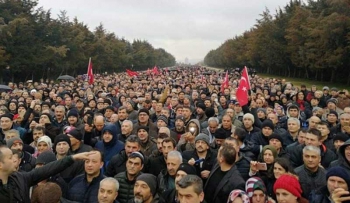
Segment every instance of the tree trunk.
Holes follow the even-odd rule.
[[[333,68],[332,70],[330,82],[332,82],[333,83],[335,78],[336,70],[336,68]]]
[[[305,68],[305,75],[308,80],[309,78],[309,76],[307,68]]]
[[[317,69],[316,71],[316,75],[315,76],[316,80],[318,80],[318,75],[319,71]]]

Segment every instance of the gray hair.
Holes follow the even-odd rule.
[[[164,133],[168,135],[169,137],[171,135],[170,130],[168,127],[161,127],[160,126],[159,131],[163,131],[164,129]]]
[[[171,151],[167,154],[167,158],[171,157],[175,157],[179,159],[180,163],[184,162],[183,161],[183,158],[180,152],[178,151]]]
[[[294,122],[298,124],[299,127],[300,125],[300,120],[296,118],[294,118],[292,117],[288,119],[287,123],[292,122]]]
[[[100,181],[100,185],[105,182],[109,182],[113,183],[115,187],[115,191],[118,192],[119,188],[119,183],[117,179],[110,177],[106,177],[108,178],[104,178],[104,179]]]
[[[215,123],[219,124],[219,119],[215,117],[211,117],[208,119],[208,123],[213,122],[217,122]]]
[[[130,128],[133,128],[133,122],[129,120],[124,120],[122,124],[128,124],[132,127]]]
[[[15,134],[15,137],[20,138],[20,134],[18,130],[14,129],[9,130],[4,132],[5,135],[12,134],[12,133]]]
[[[312,145],[308,146],[305,146],[303,149],[303,155],[306,151],[310,151],[315,152],[320,156],[321,155],[321,151],[319,147],[311,146]]]
[[[184,189],[190,186],[193,186],[194,190],[194,192],[198,195],[202,193],[203,191],[203,182],[201,178],[200,178],[196,175],[185,175],[178,183],[178,185],[179,187]]]

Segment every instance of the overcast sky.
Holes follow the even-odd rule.
[[[95,0],[39,0],[39,6],[52,10],[53,18],[57,16],[61,10],[66,10],[70,19],[77,17],[79,21],[84,22],[93,31],[101,22],[107,30],[114,33],[119,37],[123,37],[128,40],[139,39],[146,40],[152,44],[155,48],[163,48],[175,56],[178,62],[184,62],[186,56],[192,64],[193,63],[203,60],[205,56],[211,49],[215,49],[228,39],[241,34],[252,27],[261,13],[267,8],[273,13],[280,7],[283,8],[289,0],[185,0]]]

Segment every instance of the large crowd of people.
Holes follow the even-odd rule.
[[[255,72],[250,78],[249,103],[241,106],[236,97],[236,92],[240,79],[240,71],[230,71],[228,87],[222,88],[225,72],[198,66],[188,67],[175,67],[161,70],[156,74],[145,71],[131,77],[125,73],[95,75],[92,85],[79,76],[74,80],[56,82],[45,80],[6,84],[11,90],[1,92],[0,106],[0,202],[48,203],[67,202],[94,203],[242,203],[305,203],[331,203],[350,202],[350,96],[349,91],[326,87],[319,89],[315,86],[296,86],[284,79],[259,77]]]

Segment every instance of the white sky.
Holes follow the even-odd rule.
[[[119,37],[123,37],[132,42],[133,39],[139,39],[146,40],[152,44],[155,48],[163,48],[175,56],[178,62],[184,62],[186,56],[192,64],[202,60],[210,50],[215,49],[228,39],[241,34],[253,26],[261,13],[267,8],[273,13],[280,7],[283,8],[290,0],[183,0],[74,0],[39,0],[39,6],[43,6],[45,10],[51,9],[54,19],[60,11],[66,10],[70,19],[77,17],[80,22],[84,22],[93,31],[101,22],[107,31],[113,32]]]

